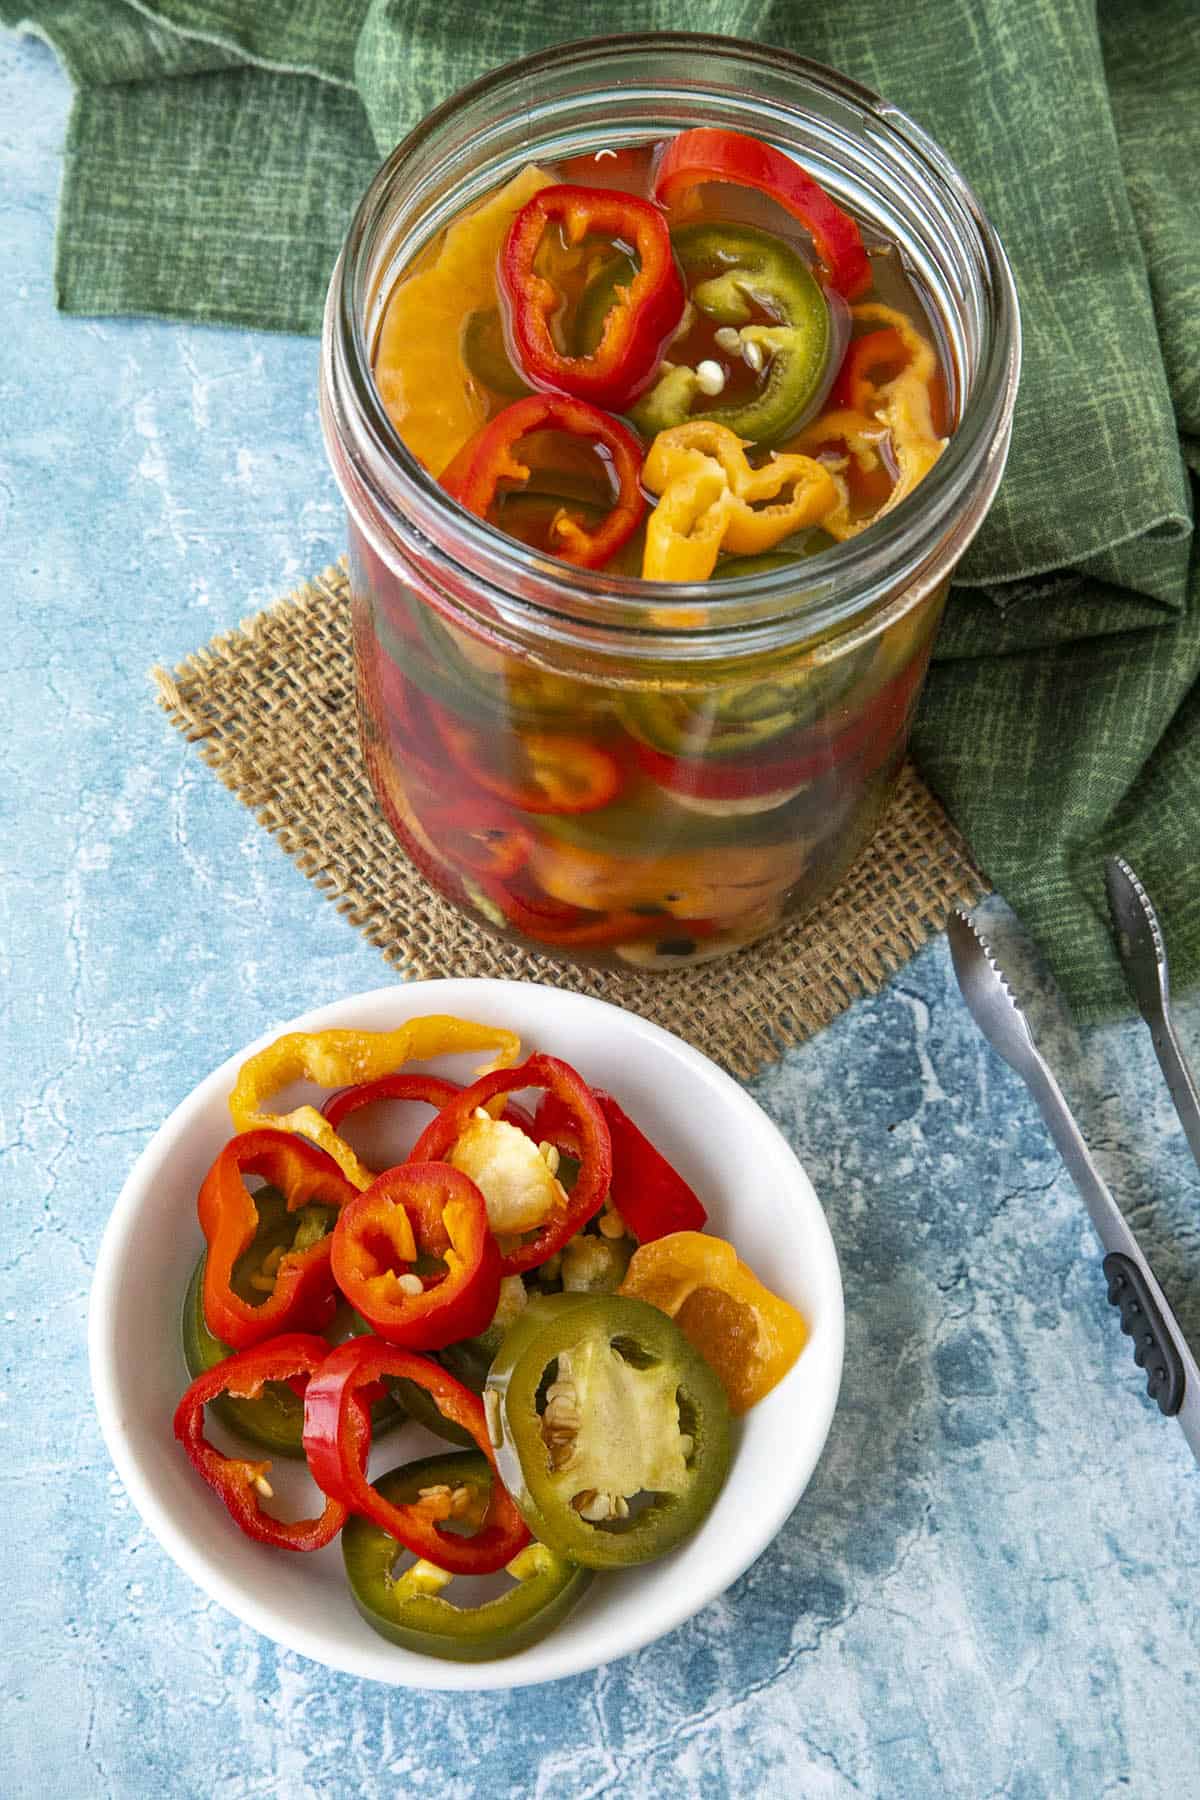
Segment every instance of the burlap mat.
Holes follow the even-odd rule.
[[[952,905],[972,903],[986,891],[961,839],[911,766],[905,769],[893,804],[877,835],[841,886],[817,911],[758,945],[722,961],[667,973],[579,970],[496,940],[444,902],[402,855],[375,805],[360,755],[356,725],[348,591],[344,568],[332,569],[187,659],[173,674],[154,669],[161,704],[172,721],[325,895],[408,976],[471,975],[538,981],[596,996],[648,1017],[690,1040],[735,1074],[745,1078],[826,1024],[863,994],[874,991],[944,924]]]

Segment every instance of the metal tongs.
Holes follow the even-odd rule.
[[[1135,1360],[1147,1374],[1147,1392],[1164,1415],[1176,1417],[1195,1458],[1200,1462],[1200,1369],[1143,1251],[1095,1165],[1055,1077],[1036,1046],[1027,1021],[991,951],[968,915],[957,908],[947,924],[955,973],[969,1010],[993,1049],[1024,1079],[1083,1199],[1106,1252],[1102,1266],[1108,1282],[1107,1298],[1120,1312],[1122,1330],[1133,1339]],[[1105,871],[1120,956],[1142,1016],[1146,1020],[1189,1144],[1200,1164],[1200,1098],[1170,1021],[1167,960],[1161,930],[1145,889],[1122,858],[1109,858]]]
[[[1186,1138],[1196,1162],[1200,1167],[1200,1095],[1175,1033],[1170,1015],[1169,974],[1164,940],[1155,910],[1145,889],[1129,864],[1121,857],[1108,857],[1106,864],[1106,884],[1119,954],[1138,1010],[1151,1031],[1152,1041]]]

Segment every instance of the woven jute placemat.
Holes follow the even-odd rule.
[[[841,886],[818,910],[760,944],[721,961],[663,974],[573,968],[495,939],[442,900],[400,851],[376,806],[360,754],[356,722],[348,587],[344,568],[335,567],[188,658],[173,674],[154,669],[161,704],[173,722],[320,890],[407,976],[475,975],[539,981],[601,998],[656,1021],[694,1043],[739,1077],[748,1077],[832,1020],[857,997],[877,990],[945,921],[954,904],[972,904],[986,889],[957,831],[911,767],[906,767],[884,824]]]

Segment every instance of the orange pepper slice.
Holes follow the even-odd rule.
[[[594,912],[635,912],[642,907],[656,907],[681,920],[740,920],[753,910],[784,891],[802,875],[812,853],[812,839],[742,848],[731,845],[701,847],[655,855],[645,850],[602,850],[547,838],[534,844],[529,867],[540,888],[554,900]]]
[[[488,418],[489,402],[486,392],[470,374],[462,357],[461,340],[470,313],[497,307],[496,261],[513,218],[534,194],[553,183],[550,176],[530,164],[482,204],[451,223],[434,260],[399,282],[388,300],[376,355],[375,380],[386,410],[406,446],[437,477]]]
[[[722,1381],[733,1414],[742,1414],[764,1397],[795,1363],[808,1337],[806,1322],[792,1306],[763,1285],[727,1241],[701,1232],[675,1232],[637,1248],[618,1293],[645,1301],[669,1315]]]
[[[746,457],[746,442],[718,421],[690,420],[657,433],[642,469],[642,483],[660,498],[647,523],[642,575],[649,580],[704,581],[713,573],[720,549],[742,556],[770,549],[800,529],[819,522],[838,505],[838,490],[826,468],[803,454],[775,455],[760,468],[752,468]]]
[[[444,1054],[493,1050],[497,1053],[487,1068],[510,1067],[520,1055],[520,1039],[516,1033],[444,1015],[421,1016],[388,1033],[343,1029],[286,1034],[242,1065],[228,1104],[238,1134],[264,1127],[296,1132],[328,1152],[354,1187],[365,1190],[376,1178],[316,1108],[307,1104],[279,1116],[264,1110],[264,1100],[295,1081],[308,1080],[330,1089],[359,1084],[392,1073],[409,1061],[421,1061]]]

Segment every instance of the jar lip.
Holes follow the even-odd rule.
[[[451,95],[429,113],[401,140],[377,172],[356,210],[331,285],[325,337],[338,333],[358,417],[383,465],[403,488],[403,511],[426,553],[439,552],[499,589],[506,598],[562,617],[576,601],[592,627],[604,625],[604,611],[621,602],[620,630],[629,629],[629,614],[645,611],[650,632],[675,633],[669,615],[705,607],[716,631],[746,603],[783,602],[777,611],[811,627],[850,619],[864,607],[863,588],[874,577],[883,592],[893,591],[904,570],[927,562],[960,515],[977,467],[997,440],[1004,440],[990,490],[999,483],[1020,368],[1021,334],[1016,290],[1006,254],[974,191],[940,147],[909,115],[848,75],[786,49],[713,33],[641,32],[570,40],[501,65]],[[698,52],[730,62],[755,62],[794,74],[873,115],[951,196],[969,221],[986,282],[987,328],[979,369],[945,450],[918,489],[861,534],[780,569],[715,581],[679,584],[574,567],[540,553],[486,524],[456,503],[407,447],[383,404],[373,377],[363,318],[355,302],[354,270],[398,174],[454,114],[528,77],[577,60],[638,52]],[[854,588],[854,593],[823,606],[806,593],[797,596],[798,575],[805,590]],[[984,506],[953,552],[956,561],[986,512]],[[453,549],[440,542],[439,520],[453,535]],[[399,496],[382,496],[389,509]]]

